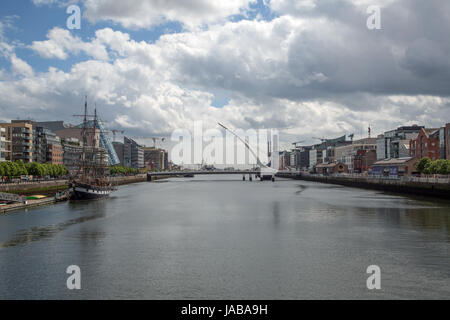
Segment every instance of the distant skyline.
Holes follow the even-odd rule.
[[[302,140],[307,144],[318,142],[311,137],[333,138],[354,133],[356,139],[367,135],[367,127],[371,125],[373,137],[390,129],[413,124],[438,127],[450,121],[450,44],[448,39],[450,4],[448,0],[425,1],[421,0],[237,0],[219,1],[197,0],[184,1],[56,0],[19,0],[0,2],[0,122],[14,119],[55,120],[76,123],[72,115],[81,113],[86,94],[91,108],[96,104],[102,117],[110,128],[124,130],[131,136],[169,136],[174,129],[191,127],[194,120],[202,120],[214,128],[219,120],[235,128],[275,128],[279,130],[282,145]],[[66,21],[69,16],[65,11],[70,4],[79,5],[82,15],[80,30],[68,30]],[[368,30],[366,23],[368,17],[367,8],[372,5],[379,6],[381,14],[381,30]]]

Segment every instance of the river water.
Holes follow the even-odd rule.
[[[241,176],[200,176],[193,178],[176,178],[163,181],[122,186],[109,200],[59,204],[0,216],[0,299],[324,299],[419,299],[450,298],[450,203],[431,199],[416,199],[366,190],[309,182],[280,179],[275,182],[243,181]],[[381,290],[368,290],[366,268],[375,264],[381,269]],[[81,290],[68,290],[66,268],[76,264],[81,270]]]

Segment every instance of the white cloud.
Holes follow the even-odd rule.
[[[58,3],[61,1],[57,0],[32,0],[33,4],[38,5],[36,6],[43,5],[48,5],[56,3]]]
[[[3,57],[9,57],[14,50],[14,45],[8,43],[8,40],[5,35],[5,30],[12,27],[10,21],[7,20],[9,19],[5,19],[5,21],[0,21],[0,59],[3,55]]]
[[[31,48],[44,58],[55,58],[65,60],[71,54],[75,55],[82,52],[95,59],[104,60],[110,59],[105,47],[95,40],[91,42],[84,42],[78,37],[74,37],[69,30],[56,27],[51,29],[47,35],[48,40],[42,41],[33,41]]]
[[[236,128],[248,128],[273,127],[280,128],[286,141],[310,139],[313,135],[330,137],[353,133],[366,133],[369,123],[376,134],[403,124],[415,123],[436,126],[447,120],[450,103],[448,91],[447,64],[441,62],[449,51],[440,37],[429,41],[417,41],[401,23],[393,32],[369,33],[362,18],[360,28],[352,24],[364,15],[358,13],[356,20],[332,20],[319,16],[286,13],[271,21],[244,21],[210,25],[206,30],[197,29],[163,36],[154,43],[133,40],[128,34],[108,28],[97,30],[93,39],[85,41],[73,36],[69,31],[57,28],[50,30],[47,41],[35,41],[30,47],[43,57],[65,59],[71,54],[85,53],[89,58],[72,66],[71,71],[65,72],[53,68],[33,76],[33,71],[20,59],[12,63],[14,71],[21,76],[0,83],[0,107],[5,115],[13,119],[24,113],[42,120],[48,117],[73,121],[70,116],[82,108],[84,95],[88,94],[90,102],[96,101],[103,116],[114,126],[139,134],[168,134],[175,129],[189,127],[194,120],[202,119],[211,127],[220,120]],[[229,104],[222,108],[212,108],[213,93],[217,91],[228,92]],[[113,12],[123,8],[123,14],[113,21],[128,24],[133,16],[141,14],[127,11],[117,2],[111,2]],[[316,10],[321,3],[315,1],[302,1],[303,10]],[[96,19],[106,19],[104,3],[98,2]],[[394,34],[407,34],[408,38],[401,41],[390,37]],[[137,17],[136,23],[144,25],[152,22]],[[18,109],[9,109],[5,107],[14,104]],[[184,16],[175,10],[174,17]]]
[[[81,1],[79,0],[32,0],[33,4],[37,6],[52,5],[65,6],[73,3],[77,3]]]
[[[27,63],[21,59],[19,58],[14,54],[13,53],[10,57],[11,65],[11,69],[14,74],[21,75],[27,77],[32,77],[34,74],[32,67]]]
[[[307,15],[312,13],[316,9],[320,7],[323,8],[327,7],[330,9],[321,12],[331,16],[334,12],[338,15],[339,10],[349,6],[353,6],[362,12],[366,12],[368,7],[373,5],[385,7],[397,0],[271,0],[268,5],[275,11],[281,14],[300,15]]]
[[[249,4],[255,0],[233,0],[221,1],[199,0],[168,0],[164,1],[156,0],[130,0],[126,1],[118,0],[87,0],[84,2],[85,8],[85,15],[91,22],[109,20],[118,23],[127,28],[146,28],[171,21],[176,21],[181,22],[186,28],[193,28],[205,24],[216,23],[223,20],[232,15],[238,14],[248,9]]]

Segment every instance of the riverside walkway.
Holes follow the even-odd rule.
[[[317,182],[341,185],[349,187],[363,188],[383,191],[397,193],[409,194],[419,196],[426,196],[446,199],[450,199],[450,176],[441,176],[417,177],[412,176],[392,177],[382,177],[357,174],[340,174],[330,175],[310,174],[302,172],[290,171],[284,171],[277,174],[278,177]]]

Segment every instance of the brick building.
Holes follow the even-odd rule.
[[[47,147],[47,160],[50,164],[55,165],[63,165],[63,146],[60,144],[49,144]]]
[[[378,161],[373,164],[371,174],[375,176],[396,177],[401,176],[410,175],[416,172],[415,166],[417,159],[413,157],[407,157],[403,158],[397,158],[381,160]]]
[[[144,152],[144,162],[146,167],[152,170],[156,169],[157,170],[167,170],[168,168],[168,155],[167,151],[153,147],[145,147],[143,148]]]
[[[368,172],[372,167],[372,166],[377,160],[376,150],[375,149],[367,150],[365,149],[361,149],[356,151],[356,153],[353,158],[353,172],[356,173],[361,173]]]
[[[422,128],[419,133],[416,139],[410,140],[410,156],[419,159],[426,157],[430,158],[431,160],[435,160],[439,159],[439,129],[430,129]]]
[[[367,171],[370,166],[376,161],[376,146],[377,138],[365,138],[353,142],[352,144],[341,146],[335,148],[335,160],[343,163],[347,165],[349,173],[361,173]],[[372,157],[375,156],[375,159]]]
[[[323,164],[324,163],[316,165],[316,169],[318,174],[329,175],[341,173],[348,173],[348,168],[346,164],[342,163],[329,163]]]

